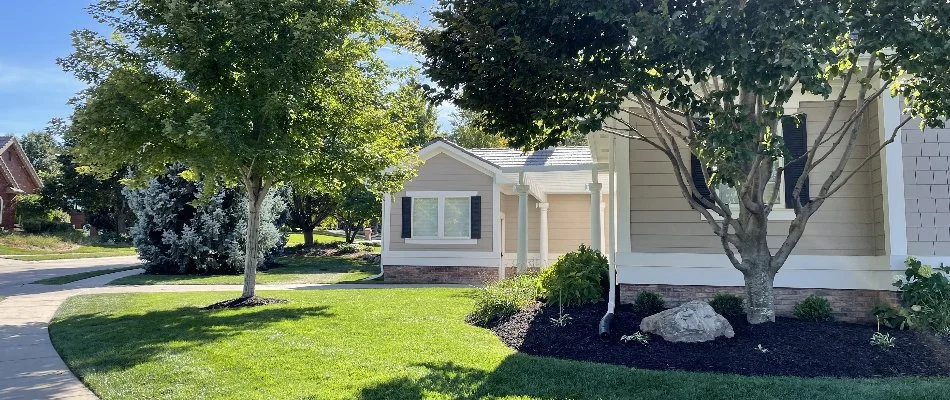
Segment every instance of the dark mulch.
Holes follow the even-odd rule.
[[[218,302],[202,308],[202,310],[212,310],[229,309],[260,306],[274,304],[280,304],[287,303],[287,300],[274,298],[267,298],[255,296],[250,297],[233,299]]]
[[[618,306],[612,324],[612,338],[605,340],[599,339],[597,330],[598,324],[606,309],[605,303],[564,309],[572,318],[567,326],[557,326],[550,320],[559,314],[558,307],[546,307],[538,303],[496,326],[490,328],[508,345],[525,354],[622,365],[644,369],[731,373],[745,375],[782,375],[806,377],[887,377],[910,376],[950,376],[950,340],[921,332],[888,330],[896,339],[896,347],[886,350],[870,345],[869,341],[876,328],[871,326],[828,322],[824,323],[808,322],[787,318],[778,318],[776,322],[752,326],[741,317],[729,318],[736,334],[732,339],[720,338],[712,342],[688,344],[667,342],[652,334],[650,344],[622,343],[619,336],[636,333],[644,315],[636,315],[626,306]],[[758,350],[759,345],[769,351]]]

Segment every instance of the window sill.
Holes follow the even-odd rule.
[[[794,210],[795,209],[781,208],[773,209],[768,218],[770,222],[771,221],[789,221],[794,220],[796,216]],[[710,212],[714,220],[719,221],[725,220],[724,218],[716,213]],[[733,215],[737,215],[740,211],[737,209],[731,209]],[[705,215],[700,214],[700,219],[704,221],[706,220]]]
[[[440,238],[406,238],[404,240],[406,244],[423,244],[446,245],[474,244],[477,244],[477,239],[471,239],[459,238],[455,239],[447,238],[444,239]]]

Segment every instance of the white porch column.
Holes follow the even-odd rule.
[[[548,266],[548,218],[549,202],[538,203],[538,207],[540,212],[539,224],[540,236],[540,267],[544,268]]]
[[[524,180],[524,173],[519,173],[519,184],[514,186],[519,199],[518,206],[518,225],[517,248],[517,271],[519,275],[527,271],[527,228],[528,198],[527,198],[529,189]]]
[[[903,153],[903,135],[901,132],[894,142],[884,147],[880,155],[881,167],[886,251],[891,269],[900,270],[904,268],[903,263],[908,254],[907,222],[906,211]],[[879,105],[878,115],[881,141],[887,140],[898,125],[903,116],[901,112],[901,99],[882,95]]]
[[[602,226],[601,211],[601,203],[602,199],[601,192],[602,184],[599,183],[598,168],[596,164],[592,167],[592,182],[588,185],[591,195],[590,216],[591,232],[590,230],[591,238],[590,248],[602,251],[601,236],[603,230]]]

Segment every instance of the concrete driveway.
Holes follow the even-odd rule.
[[[141,263],[137,256],[122,256],[118,257],[90,258],[66,260],[32,261],[23,261],[7,259],[0,259],[0,296],[9,296],[21,294],[37,293],[41,288],[29,285],[32,282],[42,279],[79,273],[96,270],[107,269],[136,265]]]

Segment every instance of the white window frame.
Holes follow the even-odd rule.
[[[437,215],[437,236],[426,236],[418,237],[415,235],[414,216],[410,218],[410,227],[412,234],[410,238],[404,239],[406,244],[477,244],[477,239],[473,239],[469,236],[463,237],[448,237],[444,236],[445,211],[445,198],[470,198],[478,195],[478,191],[407,191],[406,196],[412,198],[413,204],[416,198],[433,198],[437,199],[438,208]],[[471,230],[471,214],[469,214],[469,233]]]
[[[795,214],[794,209],[785,207],[785,181],[784,176],[778,181],[779,187],[778,200],[769,215],[769,221],[790,221],[795,219]],[[740,211],[739,204],[729,204],[730,211],[735,217]],[[783,135],[783,127],[780,119],[774,132],[781,138]],[[724,217],[716,213],[710,213],[713,217],[713,219],[719,221],[724,220]],[[783,165],[784,156],[776,160],[778,165]],[[717,189],[714,187],[709,187],[710,192]],[[706,216],[700,215],[701,220],[705,220]]]

